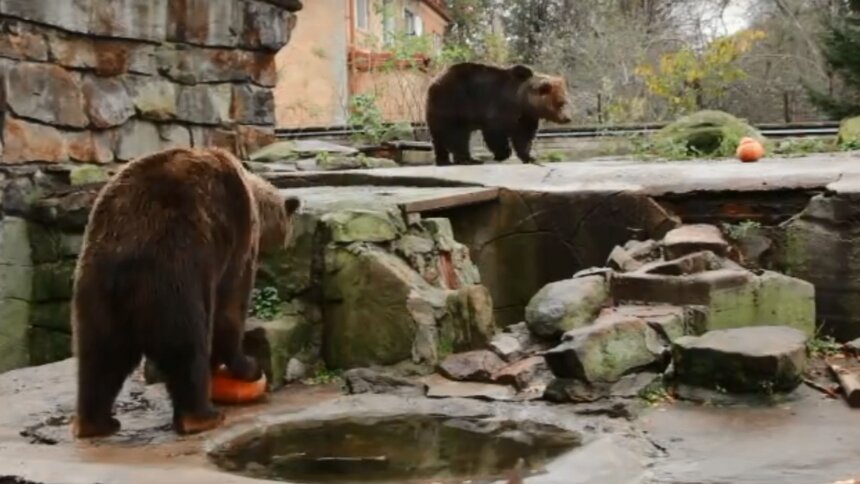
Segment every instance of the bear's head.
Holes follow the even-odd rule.
[[[287,247],[291,241],[294,221],[293,217],[301,205],[299,199],[294,197],[283,197],[276,187],[255,174],[248,173],[247,178],[258,207],[260,230],[260,251],[266,253],[276,251]]]
[[[561,77],[535,73],[530,68],[520,65],[512,67],[511,71],[515,78],[522,82],[520,89],[520,94],[527,106],[529,111],[539,118],[562,124],[570,123],[571,119],[567,112],[568,97],[565,80]]]

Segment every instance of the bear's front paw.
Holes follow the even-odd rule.
[[[231,363],[227,365],[227,369],[233,378],[244,381],[254,382],[259,380],[262,376],[262,369],[256,360],[245,355],[242,355],[234,359]]]

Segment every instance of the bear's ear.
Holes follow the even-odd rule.
[[[510,71],[515,78],[522,80],[526,80],[532,77],[534,73],[530,68],[523,65],[516,65],[511,67]]]
[[[284,204],[286,211],[288,215],[293,215],[299,208],[301,204],[300,200],[295,197],[289,197],[285,199]]]

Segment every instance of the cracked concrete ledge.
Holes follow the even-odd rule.
[[[334,172],[313,172],[284,174],[271,179],[283,188],[292,187],[329,185],[336,186],[363,184],[373,185],[434,186],[479,186],[507,188],[513,190],[536,190],[556,192],[629,191],[655,196],[703,191],[733,191],[810,190],[823,189],[834,183],[837,190],[860,191],[860,151],[809,156],[800,158],[768,158],[755,163],[741,163],[735,160],[698,160],[665,162],[617,161],[564,162],[547,165],[526,165],[514,163],[442,167],[428,166]]]

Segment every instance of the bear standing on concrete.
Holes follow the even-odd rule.
[[[506,69],[475,63],[460,63],[452,66],[431,84],[428,91],[426,110],[426,122],[430,132],[438,165],[450,165],[449,153],[453,155],[456,164],[477,164],[470,156],[469,141],[471,132],[481,130],[485,143],[498,162],[511,157],[511,143],[518,158],[525,163],[532,162],[531,149],[541,118],[562,124],[569,123],[570,119],[565,112],[567,97],[565,83],[562,78],[535,73],[527,67],[519,65]]]
[[[215,149],[172,149],[134,160],[123,167],[100,192],[91,211],[75,273],[72,312],[74,347],[78,362],[78,390],[73,432],[79,438],[109,435],[119,430],[120,422],[112,416],[113,404],[127,376],[137,367],[143,355],[152,360],[163,375],[174,407],[173,424],[178,433],[195,433],[219,426],[224,416],[210,403],[210,378],[213,368],[224,364],[235,378],[254,381],[262,375],[258,364],[242,352],[243,329],[256,272],[258,251],[285,247],[292,235],[291,218],[300,205],[296,198],[284,199],[273,186],[244,169],[239,161],[226,151]]]

